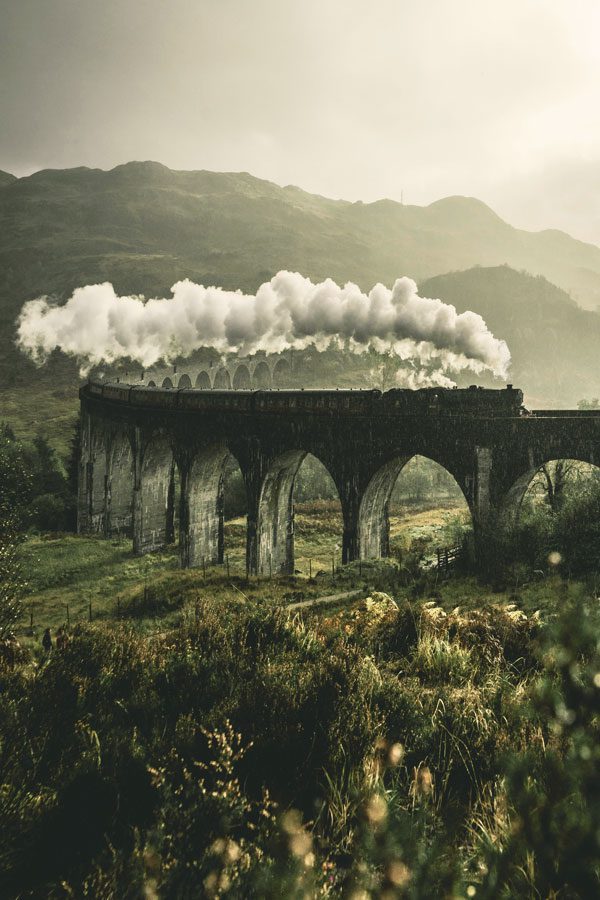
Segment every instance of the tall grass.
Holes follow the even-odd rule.
[[[379,592],[350,611],[307,620],[249,599],[236,603],[206,597],[187,604],[180,626],[146,637],[126,623],[76,626],[65,646],[37,664],[32,661],[0,669],[1,896],[61,896],[61,892],[99,896],[336,896],[360,891],[393,896],[465,896],[470,884],[483,897],[554,884],[536,831],[515,841],[515,823],[535,814],[534,800],[545,803],[549,818],[555,815],[549,780],[554,766],[567,766],[574,747],[581,747],[590,798],[580,799],[576,767],[556,803],[570,796],[591,822],[591,760],[594,719],[584,712],[587,693],[581,694],[594,651],[591,643],[572,641],[567,656],[561,631],[550,653],[540,621],[501,604],[489,610],[445,611],[438,603],[389,598]],[[563,881],[567,878],[562,860],[568,848],[584,852],[573,836],[558,851]],[[520,774],[525,762],[537,788],[534,796]],[[575,702],[575,724],[568,712]],[[554,703],[550,718],[544,704]]]

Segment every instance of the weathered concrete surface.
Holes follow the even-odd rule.
[[[146,440],[138,441],[141,445],[133,496],[133,538],[134,550],[138,553],[145,553],[165,546],[168,527],[167,517],[169,488],[171,473],[172,452],[169,438],[164,434],[149,435]]]
[[[219,364],[212,363],[206,366],[197,365],[179,373],[175,367],[162,365],[152,367],[141,373],[139,386],[160,386],[179,389],[193,387],[205,390],[214,389],[218,390],[287,389],[295,386],[294,381],[295,376],[293,352],[285,351],[278,355],[256,356],[242,358],[230,358]],[[127,372],[125,382],[129,381]]]
[[[291,450],[282,454],[270,463],[263,481],[259,499],[258,518],[258,545],[257,560],[258,574],[274,573],[294,574],[294,523],[293,492],[295,479],[299,468],[306,455],[305,451]]]
[[[223,476],[229,452],[225,442],[201,449],[190,461],[188,465],[183,465],[181,528],[180,551],[182,566],[198,566],[204,564],[218,564],[223,562]]]
[[[238,461],[248,494],[247,563],[249,572],[292,572],[294,564],[294,519],[293,488],[298,468],[307,452],[316,456],[330,472],[339,493],[344,521],[342,561],[386,555],[389,549],[388,504],[395,479],[407,461],[417,453],[442,464],[458,482],[471,512],[476,541],[497,518],[518,504],[532,476],[544,462],[564,457],[600,464],[600,415],[592,412],[566,411],[523,412],[521,391],[462,390],[380,391],[212,391],[91,383],[81,388],[82,448],[79,472],[79,530],[109,533],[131,530],[136,551],[142,553],[162,546],[171,534],[173,510],[168,491],[174,469],[181,485],[179,541],[183,566],[223,561],[223,473],[230,453]]]
[[[132,534],[133,500],[132,487],[135,477],[133,452],[129,438],[125,430],[112,435],[109,448],[108,473],[106,499],[106,530],[109,535]]]

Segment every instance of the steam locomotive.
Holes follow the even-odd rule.
[[[465,389],[451,388],[393,389],[383,392],[376,389],[363,390],[343,389],[249,390],[232,390],[168,389],[119,383],[89,382],[81,388],[81,395],[119,403],[126,403],[137,408],[174,409],[202,412],[230,411],[271,413],[294,412],[328,415],[339,413],[346,415],[428,415],[494,417],[518,416],[524,413],[522,391],[509,385],[503,390],[491,389],[474,386]]]

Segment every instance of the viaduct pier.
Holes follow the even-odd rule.
[[[173,522],[178,518],[181,565],[186,566],[223,562],[223,487],[225,466],[232,455],[240,466],[247,497],[246,567],[250,573],[294,572],[294,480],[304,457],[310,452],[325,465],[336,485],[343,513],[342,562],[385,556],[389,550],[388,505],[395,481],[408,460],[418,453],[442,465],[459,484],[472,515],[476,552],[480,538],[497,517],[517,508],[532,477],[543,463],[563,457],[600,465],[600,412],[569,410],[523,410],[523,393],[509,385],[504,391],[479,388],[403,390],[231,390],[89,382],[80,389],[82,423],[78,497],[78,532],[131,535],[136,553],[153,551],[176,539]]]

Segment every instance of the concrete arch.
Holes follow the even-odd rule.
[[[298,469],[308,452],[301,450],[290,450],[273,460],[265,476],[261,489],[258,508],[257,537],[257,574],[279,573],[293,575],[294,563],[293,490]]]
[[[178,388],[181,389],[191,388],[192,384],[190,376],[187,374],[182,374],[179,380],[178,384]]]
[[[224,558],[224,482],[226,467],[232,455],[225,444],[220,443],[201,450],[194,456],[184,481],[182,505],[181,542],[181,561],[183,566],[190,567],[206,564],[221,564]]]
[[[135,466],[133,450],[129,434],[124,431],[119,431],[112,436],[110,444],[109,476],[107,484],[106,514],[106,531],[109,536],[124,534],[130,536],[132,532],[133,511],[134,479]]]
[[[156,383],[154,380],[150,380],[147,386],[155,388],[156,387]]]
[[[170,442],[164,434],[156,434],[150,438],[143,447],[139,464],[138,480],[134,494],[133,515],[133,540],[135,553],[142,554],[164,547],[167,542],[169,526],[168,522],[169,490],[172,476],[173,454]]]
[[[358,528],[359,558],[364,559],[385,557],[389,555],[389,503],[394,486],[401,471],[411,456],[398,456],[383,464],[373,475],[362,496],[359,509]]]
[[[85,530],[94,533],[101,533],[106,531],[106,501],[109,459],[109,451],[108,436],[104,429],[92,428],[88,438],[88,450],[84,476],[87,512],[87,526]]]
[[[296,449],[285,452],[271,461],[261,486],[258,506],[257,529],[257,574],[294,574],[294,487],[299,468],[308,455],[308,451]],[[318,460],[328,472],[322,461]]]
[[[505,524],[515,523],[519,517],[525,497],[530,486],[536,475],[541,471],[544,466],[560,461],[576,462],[593,468],[600,478],[600,462],[593,462],[593,454],[582,453],[574,456],[553,456],[544,460],[538,465],[532,466],[517,478],[503,497],[500,506],[500,513],[501,521]]]
[[[247,390],[251,389],[251,378],[249,369],[245,364],[241,364],[234,370],[233,381],[233,390]]]
[[[197,375],[195,383],[195,388],[204,390],[207,389],[212,389],[211,380],[208,372],[203,370]]]
[[[292,369],[289,360],[285,357],[280,357],[275,363],[272,372],[272,383],[274,388],[288,388],[292,387]]]
[[[213,385],[214,389],[231,390],[231,377],[229,371],[224,367],[220,367],[216,373]]]
[[[173,383],[170,377],[165,377],[162,383],[162,388],[168,389],[172,389],[173,387]]]
[[[451,470],[441,462],[430,455],[414,454],[400,454],[388,460],[373,474],[362,495],[358,514],[358,535],[359,555],[362,559],[386,557],[390,553],[389,530],[389,506],[393,491],[398,479],[408,462],[420,456],[444,470],[460,490],[472,519],[473,515],[470,499],[466,494],[464,488]]]
[[[255,366],[252,380],[254,389],[261,390],[270,389],[272,386],[272,381],[271,372],[268,365],[265,361],[261,361]]]

